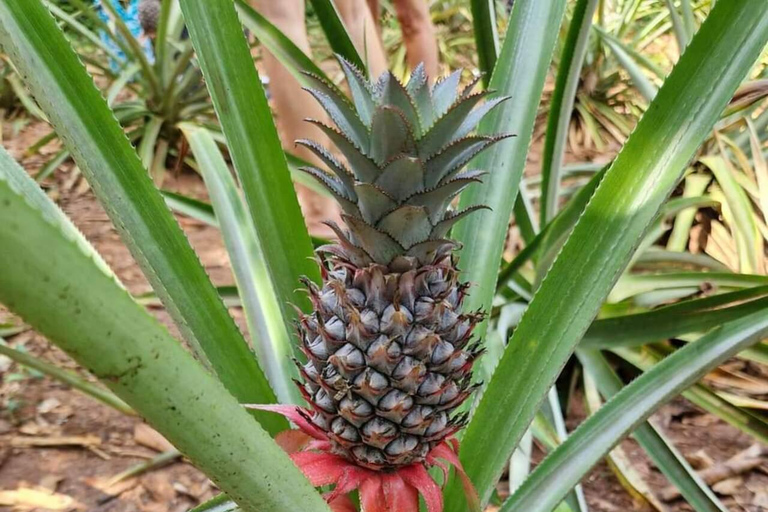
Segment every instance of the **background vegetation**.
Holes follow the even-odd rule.
[[[503,2],[436,0],[430,3],[445,72],[464,67],[491,88],[513,97],[479,126],[480,133],[512,132],[518,135],[472,163],[491,172],[487,181],[462,195],[461,204],[486,203],[493,209],[459,224],[451,234],[461,242],[464,277],[476,285],[467,308],[490,311],[480,330],[487,349],[474,378],[484,385],[472,407],[473,419],[463,436],[461,458],[483,501],[506,511],[589,511],[578,481],[605,456],[629,494],[659,509],[660,500],[615,445],[630,433],[658,468],[696,511],[729,510],[649,417],[660,406],[678,395],[768,446],[768,147],[768,54],[765,50],[768,10],[756,0],[733,4],[708,0],[518,0],[512,10]],[[314,55],[306,56],[247,3],[236,0],[238,20],[227,1],[166,0],[151,60],[122,22],[104,23],[86,0],[1,0],[0,102],[4,138],[14,138],[30,124],[51,125],[24,153],[46,159],[32,182],[4,150],[0,155],[0,196],[9,203],[0,267],[0,301],[26,318],[0,325],[0,355],[60,380],[125,413],[143,415],[245,510],[322,510],[323,502],[269,438],[289,425],[272,414],[256,413],[260,430],[237,403],[295,402],[291,302],[306,309],[307,300],[295,292],[298,275],[319,278],[310,251],[329,233],[305,229],[292,184],[325,193],[297,171],[303,162],[281,150],[263,89],[249,67],[251,52],[229,44],[245,30],[253,53],[268,49],[295,74],[308,69],[345,88],[331,42],[338,40],[315,2],[308,2],[307,24]],[[82,172],[155,290],[131,298],[96,252],[53,204],[64,170],[72,181]],[[236,287],[214,288],[166,206],[218,228],[229,253]],[[112,390],[33,357],[13,338],[31,327],[47,335]],[[392,5],[382,1],[382,35],[394,74],[406,81],[410,71]],[[163,187],[168,173],[201,176],[207,189],[206,201]],[[178,325],[188,351],[143,310],[162,303]],[[109,379],[132,370],[131,358],[156,359],[146,376],[124,384]],[[457,481],[446,483],[446,511],[466,510]],[[244,310],[249,336],[248,345],[220,299]],[[569,410],[584,409],[587,418],[578,430],[565,428]],[[206,510],[236,510],[224,494]],[[534,465],[532,444],[551,456]],[[235,443],[242,450],[234,463],[224,443]],[[52,249],[65,256],[53,268],[46,256]],[[253,117],[220,114],[223,107],[251,113]],[[83,62],[99,90],[93,89],[78,62]],[[82,286],[61,300],[60,290]],[[52,49],[40,33],[62,44]],[[224,91],[211,84],[240,84]],[[199,442],[221,436],[221,444]],[[180,456],[175,448],[163,460]]]

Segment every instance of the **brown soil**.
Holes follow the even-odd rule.
[[[184,511],[215,494],[216,490],[201,473],[182,460],[105,489],[105,482],[122,471],[157,454],[149,445],[157,445],[134,434],[140,419],[125,416],[52,380],[24,369],[0,356],[0,511],[48,509],[31,507],[14,509],[2,506],[3,492],[30,489],[56,493],[53,497],[70,497],[76,505],[68,509],[107,512],[143,512]],[[101,207],[71,165],[67,163],[45,186],[133,293],[149,292],[149,286]],[[752,439],[679,398],[656,414],[656,419],[683,454],[697,460],[723,461],[751,445]],[[631,496],[619,482],[607,464],[602,463],[583,482],[591,510],[605,512],[652,510],[647,502]],[[227,255],[218,232],[196,221],[179,217],[180,222],[214,282],[219,285],[233,283]],[[755,470],[721,487],[724,501],[732,511],[768,511],[768,470],[764,464],[762,471]],[[56,148],[44,148],[42,156],[25,157],[24,149],[48,131],[42,124],[30,124],[17,137],[5,132],[4,145],[33,174]],[[7,340],[14,346],[76,371],[78,367],[65,355],[33,331],[26,331]],[[666,481],[631,439],[621,445],[636,471],[655,492],[667,486]],[[191,174],[170,177],[164,187],[204,199],[205,191],[200,179]],[[319,220],[328,213],[327,204],[302,191],[301,196],[308,223],[313,230],[319,229]],[[24,447],[19,444],[46,441],[51,442],[69,442],[70,446]],[[583,411],[573,409],[569,414],[569,427],[574,428],[583,417]],[[151,308],[152,312],[176,332],[162,308]],[[670,511],[692,510],[687,506],[675,501],[664,505]],[[244,330],[241,312],[234,307],[231,312]],[[11,317],[0,309],[0,324]]]

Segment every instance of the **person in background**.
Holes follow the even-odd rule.
[[[310,161],[317,161],[306,148],[294,148],[293,140],[309,138],[329,147],[326,137],[317,127],[303,121],[306,117],[326,121],[325,112],[310,95],[305,93],[297,81],[268,51],[264,54],[264,70],[269,77],[281,139],[286,150]],[[386,52],[382,43],[379,27],[380,6],[377,0],[334,0],[335,5],[359,53],[364,60],[372,76],[377,77],[388,69]],[[429,12],[428,0],[393,0],[398,20],[402,28],[409,66],[414,67],[423,61],[428,75],[434,78],[438,73],[438,50],[434,27]],[[253,7],[284,33],[307,54],[311,55],[305,21],[305,0],[250,0]]]
[[[313,98],[302,91],[299,83],[269,52],[264,51],[264,73],[269,77],[270,89],[277,115],[277,124],[285,149],[307,160],[314,161],[314,156],[304,148],[294,146],[294,140],[309,138],[327,146],[326,136],[316,127],[303,121],[306,117],[326,121],[326,114]],[[379,23],[380,11],[379,0],[334,0],[335,5],[358,51],[363,58],[372,76],[377,77],[387,69],[387,56],[381,40]],[[439,73],[438,50],[434,27],[430,17],[428,0],[392,0],[402,31],[409,64],[412,68],[423,61],[428,76],[433,79]],[[250,0],[253,7],[286,35],[306,54],[311,55],[305,20],[305,0]],[[161,0],[139,0],[138,16],[145,33],[151,36],[156,32]]]
[[[402,31],[409,66],[413,68],[423,62],[428,76],[433,80],[439,73],[438,47],[435,28],[432,22],[429,10],[429,0],[392,0],[396,15]],[[366,0],[377,26],[379,26],[380,12],[379,0]]]

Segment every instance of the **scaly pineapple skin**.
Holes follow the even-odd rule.
[[[482,316],[478,314],[461,314],[461,307],[467,288],[457,281],[458,272],[449,255],[431,264],[404,272],[391,272],[386,266],[375,264],[360,268],[332,256],[321,288],[310,284],[309,288],[315,311],[301,318],[299,330],[304,352],[310,361],[300,369],[306,383],[300,388],[315,412],[312,421],[329,435],[338,453],[360,465],[375,470],[391,469],[422,461],[433,447],[464,426],[465,415],[450,415],[471,393],[470,375],[472,364],[480,352],[477,344],[470,344],[473,329]]]

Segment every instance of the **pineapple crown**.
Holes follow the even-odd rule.
[[[390,72],[386,72],[374,83],[368,82],[360,71],[342,57],[338,57],[352,94],[352,102],[332,84],[311,73],[304,73],[313,86],[307,89],[328,113],[336,128],[313,119],[306,120],[319,127],[335,145],[346,160],[348,167],[319,144],[309,140],[298,140],[297,144],[307,147],[330,169],[332,175],[312,165],[301,168],[327,188],[341,206],[348,233],[344,232],[332,222],[327,223],[339,236],[339,245],[324,246],[319,250],[349,261],[359,267],[378,262],[400,272],[430,263],[450,253],[458,244],[445,238],[452,226],[467,215],[486,206],[478,205],[458,211],[450,211],[450,203],[465,187],[480,180],[485,171],[462,169],[476,154],[510,135],[469,135],[481,119],[507,97],[488,99],[494,91],[471,92],[480,79],[476,78],[463,90],[459,89],[461,69],[430,86],[422,64],[416,67],[405,86]]]

